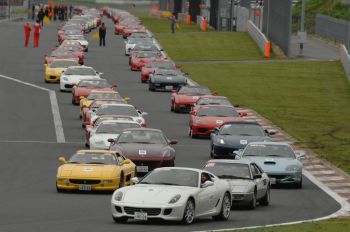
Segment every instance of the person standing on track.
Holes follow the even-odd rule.
[[[175,33],[175,27],[176,19],[174,13],[171,17],[171,29],[172,33]]]
[[[38,19],[34,25],[34,46],[36,49],[39,45],[39,39],[41,28],[40,22]]]
[[[31,27],[29,23],[27,21],[24,26],[25,36],[25,45],[23,45],[27,48],[28,47],[31,30]]]
[[[38,13],[37,18],[39,21],[39,23],[41,23],[43,27],[43,21],[43,20],[45,16],[45,14],[43,10],[43,9],[42,7]]]
[[[105,41],[106,31],[106,27],[104,23],[103,22],[99,29],[99,37],[100,41],[99,42],[99,46],[103,46],[101,45],[105,46]]]

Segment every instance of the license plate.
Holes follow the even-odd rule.
[[[173,88],[173,86],[165,86],[165,89],[168,90],[172,90]]]
[[[270,183],[272,184],[276,184],[276,178],[270,178]]]
[[[148,166],[137,166],[137,172],[148,172]]]
[[[79,185],[79,190],[84,191],[91,191],[91,185]]]
[[[147,220],[147,213],[143,212],[135,212],[134,215],[134,219],[139,220]]]

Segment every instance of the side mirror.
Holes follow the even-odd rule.
[[[81,100],[85,98],[84,96],[80,96],[79,99]]]
[[[177,93],[177,90],[173,90],[170,92],[174,93]]]
[[[212,95],[216,96],[218,94],[215,90],[214,92],[213,90]]]
[[[178,69],[181,68],[181,65],[177,64],[174,66]]]
[[[211,129],[211,133],[217,134],[219,130],[219,128],[217,127],[215,128],[212,130]]]
[[[148,113],[146,112],[142,112],[141,115],[144,116],[148,115]]]
[[[265,130],[265,131],[269,136],[274,135],[277,133],[275,130]]]
[[[297,152],[296,154],[296,158],[299,159],[303,157],[305,157],[306,153],[305,155],[305,152]]]
[[[104,74],[101,72],[95,72],[99,75],[102,76]]]
[[[130,164],[132,162],[128,159],[127,159],[123,161],[122,160],[121,165]]]
[[[171,140],[170,139],[169,144],[177,144],[179,142],[175,140]]]
[[[254,175],[253,178],[253,179],[257,179],[262,178],[262,175],[260,174],[256,174],[258,175]]]
[[[191,111],[190,114],[191,115],[195,115],[195,111]]]
[[[134,185],[135,184],[139,183],[139,179],[137,177],[133,177],[132,179],[131,177],[131,181]]]
[[[127,102],[131,99],[128,97],[124,97],[124,101]]]
[[[61,157],[60,156],[58,160],[63,163],[66,164],[67,163],[66,159],[62,156]]]
[[[235,159],[238,160],[242,159],[242,158],[241,154],[236,154]]]
[[[205,183],[201,184],[201,188],[206,188],[210,186],[213,186],[214,184],[214,182],[210,181],[206,181]]]
[[[240,151],[233,151],[233,154],[235,154],[235,157],[240,157],[240,158],[236,158],[238,159],[242,158],[241,157],[241,153],[243,152]]]
[[[113,83],[112,88],[116,89],[114,88],[117,88],[117,86],[118,85],[114,84]]]
[[[64,70],[62,70],[61,73],[62,74],[66,71]]]
[[[44,64],[44,67],[47,68],[48,66],[48,64]]]
[[[247,116],[247,113],[245,112],[241,112],[239,113],[240,117],[244,117]]]
[[[111,138],[110,137],[107,141],[111,143],[115,142],[115,140]]]

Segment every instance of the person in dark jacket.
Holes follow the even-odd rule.
[[[43,20],[45,16],[45,14],[42,8],[41,8],[39,12],[38,13],[37,17],[39,21],[39,24],[40,22],[43,27]]]
[[[99,36],[100,42],[99,40],[99,45],[102,46],[102,45],[105,46],[105,41],[106,31],[106,27],[104,23],[103,22],[99,29]]]

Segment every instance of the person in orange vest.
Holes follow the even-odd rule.
[[[39,45],[39,39],[41,28],[40,22],[38,19],[34,25],[34,46],[36,49]]]
[[[31,26],[30,25],[27,21],[24,26],[25,38],[25,45],[23,46],[28,47],[30,35],[31,30]]]

